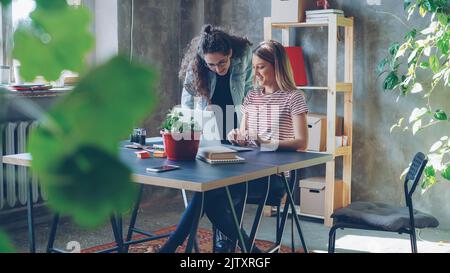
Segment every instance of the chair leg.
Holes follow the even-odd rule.
[[[335,226],[334,226],[330,229],[329,236],[328,253],[334,253],[335,251],[335,239],[337,227]]]
[[[410,239],[411,245],[412,253],[418,253],[417,244],[415,228],[414,227],[411,231],[410,235]]]
[[[270,177],[268,177],[267,180],[266,187],[266,191],[263,199],[260,199],[258,205],[257,209],[253,223],[251,230],[249,240],[250,238],[250,249],[249,251],[251,252],[254,246],[254,244],[256,236],[261,220],[264,208],[264,206],[266,203],[268,196],[268,195],[270,188]],[[278,229],[279,215],[279,208],[277,211],[277,225],[276,229],[277,239],[279,233]]]
[[[295,242],[294,225],[294,219],[292,215],[291,217],[291,252],[294,253],[295,251]]]

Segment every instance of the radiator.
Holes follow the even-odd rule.
[[[46,194],[39,185],[37,177],[31,174],[31,172],[28,167],[9,165],[11,164],[1,164],[0,171],[0,210],[22,206],[27,204],[28,198],[28,184],[31,179],[32,185],[32,195],[33,203],[36,203],[42,200],[47,200]],[[26,149],[28,136],[30,131],[37,126],[37,122],[30,121],[28,122],[13,122],[0,124],[0,131],[3,137],[0,147],[0,155],[5,155],[23,153],[27,152]],[[1,157],[0,159],[0,163],[2,163]]]

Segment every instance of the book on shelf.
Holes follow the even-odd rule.
[[[11,89],[17,91],[33,91],[48,90],[52,88],[52,85],[46,84],[34,84],[30,83],[32,84],[14,84],[10,86]]]
[[[235,159],[236,157],[236,151],[232,149],[226,147],[220,146],[211,146],[207,147],[203,147],[199,148],[198,153],[198,155],[204,158],[212,160],[220,160]]]
[[[196,155],[198,159],[213,165],[218,164],[227,164],[240,163],[244,163],[245,161],[245,159],[236,155],[231,159],[212,159],[206,158],[200,155]]]
[[[306,19],[310,19],[325,18],[329,18],[327,17],[331,14],[318,14],[316,15],[310,15],[306,16]],[[343,14],[336,14],[339,16],[343,16]]]
[[[321,15],[332,14],[343,14],[345,13],[341,10],[337,9],[321,9],[317,10],[309,10],[305,11],[306,16],[310,15],[323,14]]]
[[[328,18],[327,17],[324,17],[320,18],[311,18],[313,19],[308,18],[306,19],[306,23],[326,23],[328,22]]]

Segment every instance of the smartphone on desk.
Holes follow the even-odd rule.
[[[147,172],[154,172],[156,173],[169,171],[178,169],[181,167],[174,165],[164,165],[160,166],[150,167],[146,168]]]

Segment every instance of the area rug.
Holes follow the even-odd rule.
[[[153,253],[157,252],[167,239],[167,237],[156,240],[133,245],[129,249],[129,253]],[[213,238],[212,237],[212,231],[204,228],[199,228],[197,235],[200,253],[211,253],[212,251]],[[92,247],[85,249],[80,252],[84,253],[92,253],[104,250],[110,248],[114,247],[116,244],[114,242]],[[269,241],[256,239],[255,244],[256,246],[263,251],[265,251],[273,247],[274,243]],[[176,226],[171,226],[154,232],[155,235],[160,235],[169,233],[175,230]],[[281,246],[281,253],[290,253],[292,248],[285,246]],[[177,252],[182,253],[185,251],[186,241],[182,246],[178,247]],[[144,238],[144,235],[137,235],[132,238],[137,239]],[[297,253],[302,253],[304,252],[302,248],[300,248],[295,251]]]

